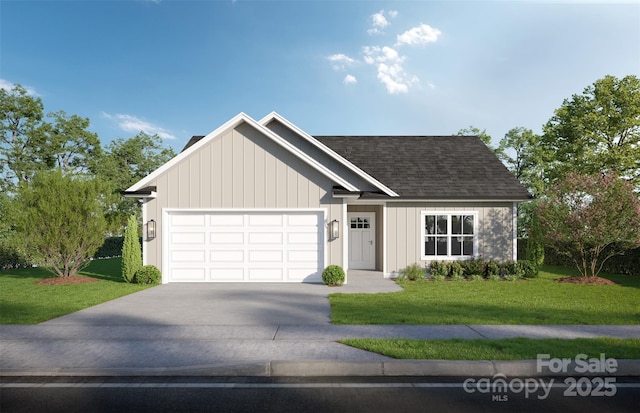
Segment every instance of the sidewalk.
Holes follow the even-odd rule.
[[[0,325],[0,376],[38,375],[194,375],[227,376],[490,376],[500,373],[509,376],[550,375],[536,372],[536,361],[492,361],[396,360],[340,344],[337,340],[356,337],[431,339],[453,338],[476,339],[520,337],[541,338],[615,337],[620,338],[640,338],[640,326],[564,325],[389,325],[300,325],[240,326],[204,325],[170,326],[140,325],[120,326],[106,325],[42,324],[33,326],[15,325]],[[619,365],[615,376],[640,376],[640,360],[618,360]]]

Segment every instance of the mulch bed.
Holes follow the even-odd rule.
[[[565,283],[583,284],[594,285],[616,285],[617,283],[608,279],[603,278],[599,277],[591,277],[576,276],[570,277],[560,278],[555,280],[556,282]]]
[[[83,276],[73,276],[71,277],[56,277],[44,279],[37,282],[36,284],[41,285],[57,285],[78,284],[89,283],[101,281],[94,278]]]

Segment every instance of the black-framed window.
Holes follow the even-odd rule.
[[[423,258],[440,258],[474,256],[475,244],[477,214],[464,212],[428,212],[426,211],[422,213],[422,252]]]

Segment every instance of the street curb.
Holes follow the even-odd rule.
[[[412,376],[435,377],[439,376],[456,377],[486,377],[502,375],[509,377],[590,376],[613,377],[640,377],[640,360],[617,360],[618,366],[615,372],[573,373],[554,373],[544,369],[538,373],[536,360],[498,361],[422,360],[400,360],[369,362],[322,360],[275,360],[263,362],[232,363],[175,367],[141,368],[101,368],[1,369],[0,377],[37,376],[82,376],[89,377],[108,376],[112,377],[139,376],[162,376],[261,377],[390,377]]]

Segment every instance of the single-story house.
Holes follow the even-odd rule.
[[[530,194],[478,137],[458,136],[312,136],[274,112],[259,121],[241,113],[205,136],[194,136],[181,153],[129,188],[124,195],[142,199],[143,233],[143,263],[157,266],[162,271],[162,282],[321,282],[321,272],[327,265],[336,264],[346,269],[376,270],[389,278],[414,262],[425,265],[434,260],[463,260],[478,257],[505,261],[516,259],[517,246],[516,229],[517,204],[530,199]]]

